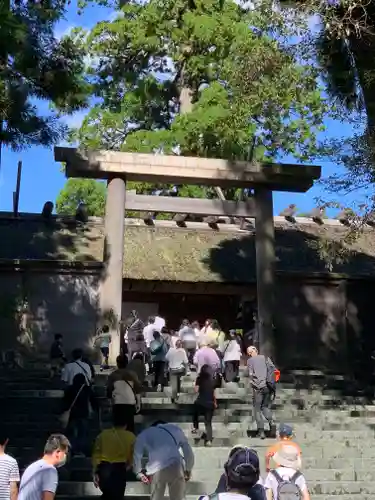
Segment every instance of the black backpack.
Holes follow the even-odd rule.
[[[296,480],[302,475],[300,471],[296,471],[296,473],[288,480],[282,478],[275,470],[270,470],[271,474],[275,477],[278,483],[277,491],[277,495],[275,500],[302,500],[302,492],[300,488],[296,484]]]

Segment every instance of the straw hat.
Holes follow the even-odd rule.
[[[279,466],[291,468],[297,470],[301,469],[302,465],[300,454],[295,446],[287,444],[283,444],[278,450],[273,457],[273,459]]]

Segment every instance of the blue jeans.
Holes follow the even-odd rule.
[[[88,426],[88,418],[72,418],[69,422],[67,433],[71,442],[72,448],[72,453],[84,453],[87,446]]]

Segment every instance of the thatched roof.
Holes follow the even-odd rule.
[[[179,228],[171,221],[158,221],[154,227],[145,226],[143,222],[126,220],[124,277],[129,279],[218,282],[239,283],[253,282],[255,278],[255,240],[253,231],[240,231],[237,226],[223,225],[217,230],[213,230],[203,223],[188,223],[188,228]],[[0,218],[0,232],[1,238],[0,259],[33,259],[101,262],[103,258],[104,236],[102,221],[95,219],[84,226],[57,219],[47,224],[37,218],[13,220]],[[326,241],[335,242],[336,248],[340,247],[347,230],[337,222],[332,223],[326,222],[321,226],[306,220],[302,223],[292,224],[279,217],[275,219],[277,271],[307,273],[328,272],[327,262],[321,255]],[[375,234],[373,228],[368,228],[353,245],[342,262],[333,262],[331,272],[353,275],[375,275]]]

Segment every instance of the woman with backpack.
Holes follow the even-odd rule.
[[[72,385],[68,386],[64,392],[63,403],[63,412],[69,411],[69,418],[66,433],[72,444],[72,451],[74,455],[80,456],[85,455],[86,448],[88,444],[87,440],[88,428],[88,422],[91,410],[98,411],[98,406],[92,390],[91,386],[87,385],[87,380],[83,372],[74,376]]]
[[[113,415],[123,414],[128,432],[134,432],[135,416],[140,410],[141,400],[140,394],[142,389],[136,374],[127,368],[123,370],[118,370],[112,374],[111,378],[107,384],[107,397],[112,399],[112,409]]]
[[[238,381],[239,370],[240,362],[242,355],[241,347],[236,334],[236,330],[231,330],[225,335],[225,339],[221,347],[220,345],[223,364],[224,378],[226,382]]]
[[[270,470],[266,478],[264,485],[266,489],[267,500],[311,500],[304,475],[300,471],[302,464],[301,456],[295,446],[286,443],[281,446],[273,457],[274,462],[278,465],[277,468]]]
[[[193,425],[192,434],[197,434],[199,429],[199,419],[200,415],[204,415],[205,433],[205,446],[212,446],[212,420],[214,411],[217,407],[215,392],[216,385],[215,374],[209,365],[203,365],[199,374],[196,380],[195,391],[198,393],[197,398],[194,404]]]

